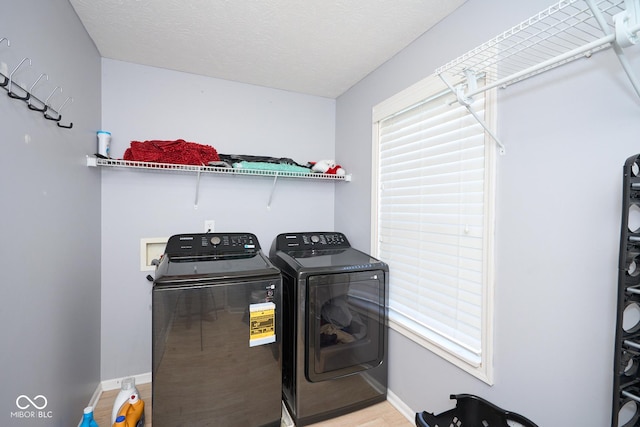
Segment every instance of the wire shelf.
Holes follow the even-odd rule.
[[[228,168],[222,167],[190,165],[162,163],[99,158],[87,156],[87,166],[119,167],[126,168],[180,172],[203,173],[227,175],[264,176],[276,178],[290,178],[337,181],[351,181],[351,175],[346,175],[342,176],[336,175],[311,172],[307,173],[301,172],[249,169]]]
[[[457,81],[464,81],[469,70],[476,75],[485,75],[486,83],[484,87],[468,93],[468,97],[494,87],[504,87],[580,58],[588,57],[594,53],[610,46],[615,38],[614,16],[625,10],[625,0],[595,0],[591,2],[599,11],[606,24],[604,30],[586,0],[563,0],[459,57],[436,70],[436,74],[441,75],[445,74]]]

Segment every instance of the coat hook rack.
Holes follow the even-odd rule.
[[[61,111],[69,102],[73,102],[73,97],[67,97],[60,107],[57,110],[51,107],[50,100],[59,89],[62,94],[62,88],[58,85],[49,95],[44,102],[34,95],[34,91],[39,82],[44,78],[48,82],[49,76],[45,73],[41,73],[32,85],[27,89],[16,83],[13,75],[27,62],[29,66],[32,66],[32,61],[29,57],[24,57],[17,66],[14,67],[8,76],[0,73],[1,80],[0,86],[6,90],[9,97],[13,99],[25,101],[29,110],[35,111],[43,113],[45,119],[56,122],[57,126],[61,128],[70,129],[74,126],[72,122],[67,125],[60,124],[62,117]],[[0,46],[5,40],[8,48],[11,46],[9,39],[2,37],[0,40]]]

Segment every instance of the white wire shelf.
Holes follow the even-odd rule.
[[[139,169],[182,172],[202,173],[228,175],[263,176],[275,178],[291,178],[336,181],[351,181],[351,175],[346,175],[342,176],[310,172],[311,173],[284,171],[230,168],[209,166],[188,165],[137,161],[115,159],[109,159],[87,156],[87,166],[96,166]]]
[[[469,97],[486,90],[496,87],[504,87],[580,58],[588,57],[598,51],[612,46],[616,38],[616,25],[614,17],[637,5],[637,0],[562,0],[519,24],[441,67],[434,72],[454,81],[465,81],[470,71],[477,76],[485,75],[485,86],[476,89],[471,87],[465,95]],[[631,16],[631,23],[628,19],[618,24],[618,33],[624,25],[625,34],[619,34],[618,41],[626,36],[634,40],[639,29],[634,15],[637,11],[633,10],[626,16]]]
[[[458,102],[466,107],[498,145],[500,154],[505,154],[505,146],[486,123],[471,109],[473,96],[498,87],[502,88],[581,58],[590,57],[593,53],[612,47],[636,94],[640,97],[640,82],[625,55],[622,49],[640,43],[640,0],[562,0],[434,71],[456,96]],[[483,82],[480,88],[477,83],[481,77]]]

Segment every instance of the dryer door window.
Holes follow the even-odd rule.
[[[309,277],[307,284],[306,354],[305,373],[309,381],[316,382],[351,374],[378,366],[382,361],[384,354],[384,345],[386,321],[385,294],[385,274],[381,269],[361,272],[330,274]]]

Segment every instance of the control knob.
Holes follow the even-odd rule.
[[[222,242],[221,241],[220,237],[216,236],[215,236],[211,238],[211,243],[214,245],[218,245]]]

